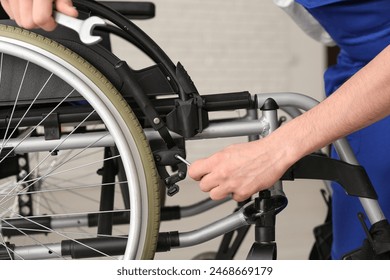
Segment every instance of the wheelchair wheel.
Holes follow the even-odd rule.
[[[52,40],[22,29],[1,25],[0,30],[0,232],[0,259],[95,258],[122,259],[151,259],[154,255],[158,235],[160,203],[158,177],[151,151],[142,129],[129,106],[108,80],[97,70],[79,56]]]

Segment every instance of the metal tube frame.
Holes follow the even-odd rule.
[[[200,229],[184,233],[179,233],[180,247],[186,247],[195,245],[212,239],[220,235],[233,230],[240,226],[249,225],[247,217],[240,211],[216,222]],[[271,98],[275,100],[279,106],[290,108],[291,107],[308,111],[320,102],[314,99],[304,95],[295,93],[271,93],[269,94],[259,94],[255,96],[257,108],[261,108],[266,99]],[[363,198],[359,198],[371,224],[384,220],[385,218],[377,200]],[[218,137],[228,137],[230,124],[221,122],[206,129],[192,139],[206,139]],[[351,164],[358,165],[358,162],[350,146],[346,139],[341,139],[333,143],[341,159],[346,162]],[[258,126],[252,131],[246,135],[254,135],[259,134],[265,136],[266,133],[274,130],[276,125],[274,116],[268,116],[266,112],[258,122]],[[237,130],[242,131],[252,128],[253,122],[249,120],[245,122],[243,121],[234,122],[234,136],[239,136]],[[289,109],[290,112],[297,114],[298,111]],[[274,114],[271,110],[270,114]]]
[[[265,114],[261,118],[256,120],[250,119],[240,119],[236,121],[216,122],[211,122],[209,126],[203,132],[188,140],[209,139],[223,137],[246,136],[250,135],[254,136],[259,135],[264,136],[275,129],[276,123],[269,121],[275,118],[270,118]],[[180,247],[186,247],[198,244],[207,241],[244,225],[248,225],[247,218],[242,212],[236,212],[222,219],[200,229],[189,232],[179,233]],[[286,92],[284,93],[273,93],[257,94],[254,98],[259,109],[267,98],[273,98],[281,108],[297,108],[286,110],[294,115],[299,115],[299,109],[308,110],[317,105],[318,101],[302,94]],[[91,141],[91,137],[95,137],[96,141],[95,146],[106,146],[113,145],[114,142],[111,136],[105,136],[99,132],[93,132],[83,135],[74,135],[61,145],[60,149],[75,149],[83,146],[88,137],[89,144]],[[366,213],[372,225],[373,223],[386,219],[376,199],[359,198]],[[56,146],[56,140],[50,141],[46,141],[42,137],[27,141],[22,145],[17,146],[14,153],[21,153],[32,148],[36,151],[39,150],[47,151]],[[340,139],[333,143],[341,159],[346,162],[351,164],[358,165],[358,162],[346,139]],[[207,207],[184,208],[183,212],[184,216],[189,216],[200,211],[204,211],[217,204],[210,203]],[[145,133],[148,139],[160,138],[159,134],[153,130],[149,129],[145,129]],[[11,140],[6,146],[11,148],[16,146]],[[180,137],[178,134],[171,133],[173,137]]]

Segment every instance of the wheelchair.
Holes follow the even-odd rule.
[[[204,212],[226,201],[200,201],[189,207],[166,207],[164,201],[178,192],[180,183],[186,177],[187,165],[181,160],[186,158],[186,141],[192,139],[209,139],[221,137],[248,136],[250,140],[265,137],[280,125],[278,111],[283,110],[293,118],[316,105],[316,100],[297,93],[268,93],[252,95],[247,91],[201,95],[181,63],[174,64],[159,46],[130,20],[140,18],[154,17],[154,4],[146,2],[121,2],[73,0],[81,18],[96,16],[103,18],[111,24],[95,27],[95,34],[104,38],[100,44],[86,45],[81,42],[77,33],[60,25],[55,32],[23,30],[7,19],[0,24],[0,156],[0,259],[153,259],[155,253],[193,246],[219,236],[224,237],[218,252],[213,258],[232,259],[251,226],[255,227],[254,243],[248,254],[248,259],[276,259],[275,225],[276,217],[288,204],[282,185],[283,180],[307,179],[332,180],[341,184],[349,195],[359,197],[371,225],[370,229],[362,222],[368,236],[361,249],[348,255],[345,259],[376,258],[389,258],[390,229],[377,201],[377,196],[365,171],[359,164],[345,139],[334,142],[341,160],[330,159],[320,152],[307,156],[292,166],[275,186],[238,205],[233,213],[213,223],[189,232],[160,232],[160,223]],[[109,34],[119,36],[146,54],[155,64],[136,71],[110,51]],[[209,112],[240,110],[247,112],[243,118],[215,120],[209,118]]]

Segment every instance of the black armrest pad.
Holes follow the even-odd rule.
[[[155,15],[155,7],[154,3],[148,2],[137,2],[131,1],[133,2],[111,1],[98,1],[101,3],[105,5],[131,19],[149,19],[154,17]]]

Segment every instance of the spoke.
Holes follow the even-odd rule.
[[[74,89],[72,89],[69,94],[62,99],[44,118],[28,132],[26,134],[17,145],[15,145],[0,161],[1,164],[7,157],[11,155],[20,144],[30,136],[32,132],[36,130],[58,107],[60,107],[63,102],[76,90]]]
[[[71,194],[76,196],[79,200],[79,198],[84,198],[86,203],[87,201],[96,203],[96,205],[99,205],[100,201],[100,199],[93,198],[87,195],[85,195],[81,193],[79,193],[73,190],[67,190],[67,192]],[[64,204],[60,202],[53,196],[53,192],[50,192],[52,193],[48,193],[51,195],[52,199],[48,198],[50,197],[45,196],[45,200],[48,202],[52,202],[61,207],[65,210],[64,206],[65,206]],[[105,184],[108,185],[113,185],[112,183],[110,184]],[[54,212],[56,211],[52,211],[50,212]],[[50,210],[49,208],[48,210]],[[62,211],[64,212],[66,211]]]
[[[73,161],[73,163],[86,158],[86,157],[90,157],[97,154],[101,153],[102,155],[102,150],[97,148],[93,148],[93,151],[89,151],[88,153],[83,153],[79,158],[75,157],[79,155],[83,152],[88,148],[102,139],[106,136],[110,134],[108,132],[107,134],[100,138],[96,141],[91,144],[90,144],[81,151],[71,158]],[[48,169],[56,166],[65,164],[65,159],[67,163],[68,161],[69,163],[68,157],[75,151],[73,150],[69,150],[71,151],[66,151],[67,155],[63,156],[65,155],[61,154],[62,159],[57,161],[54,161],[52,162],[56,164],[51,164],[47,166],[41,167],[42,171],[46,172]]]
[[[67,226],[62,227],[61,230],[57,229],[52,229],[38,223],[34,223],[42,228],[36,229],[38,228],[20,227],[16,228],[12,223],[13,218],[9,219],[0,219],[3,222],[2,229],[13,229],[19,232],[27,237],[32,239],[38,243],[41,243],[34,238],[29,235],[25,233],[25,231],[48,234],[56,234],[66,239],[83,245],[82,241],[78,241],[74,238],[95,238],[104,237],[116,239],[127,239],[128,237],[120,228],[116,230],[117,234],[115,235],[109,235],[90,232],[87,231],[83,228],[78,228],[80,231],[75,232],[75,231],[64,230]],[[118,212],[122,213],[125,212],[130,212],[128,209],[127,211],[121,210],[105,211],[96,212],[82,213],[82,215],[95,214],[115,213]],[[40,215],[42,216],[20,217],[20,219],[24,219],[32,223],[34,218],[47,217],[47,215]],[[53,218],[60,217],[63,215],[55,215],[50,217]],[[67,214],[62,216],[68,217],[72,217],[72,214]],[[78,219],[79,213],[75,213],[75,219]],[[93,249],[100,254],[99,250]],[[73,228],[75,226],[69,226],[69,228]],[[95,227],[90,227],[91,229]]]
[[[23,258],[18,254],[10,248],[4,243],[0,241],[0,245],[3,245],[5,247],[10,258],[11,261],[13,259],[11,255],[10,256],[10,252],[11,252],[15,255],[19,257],[19,259],[23,260]]]
[[[47,193],[49,194],[43,196],[43,200],[47,203],[46,204],[47,207],[44,206],[43,203],[41,203],[37,202],[40,208],[44,208],[48,210],[52,213],[54,213],[55,212],[51,206],[50,199],[48,199],[48,196],[49,195],[53,194],[51,193]],[[63,204],[59,204],[57,200],[57,205],[60,206]],[[41,198],[42,196],[40,195],[37,197]],[[34,197],[36,197],[35,195]]]
[[[81,185],[69,187],[59,187],[58,185],[54,185],[59,188],[57,188],[41,190],[33,191],[28,191],[23,194],[37,194],[53,192],[59,192],[73,190],[80,190],[94,188],[111,185],[115,184],[116,185],[128,183],[128,181],[117,181],[119,182],[111,183],[101,183],[91,184]],[[10,194],[9,197],[16,197],[20,194]],[[0,197],[2,196],[6,196],[4,195],[0,195]]]
[[[5,144],[5,140],[7,136],[10,125],[13,118],[14,113],[16,108],[17,102],[18,104],[19,97],[25,77],[29,65],[29,61],[27,61],[26,64],[22,78],[15,100],[9,120],[7,126],[1,148],[0,149],[0,155],[2,151]]]
[[[65,213],[68,211],[66,211],[67,207],[62,202],[58,201],[58,197],[57,199],[53,194],[53,192],[49,192],[47,197],[46,194],[44,197],[46,201],[48,204],[48,207],[50,208],[50,206],[49,204],[53,203],[57,205],[56,206],[61,208],[62,209],[61,211]],[[73,191],[68,191],[68,193],[70,193],[76,196],[77,199],[84,198],[88,200],[98,204],[98,201],[88,197],[79,193],[71,192]],[[53,213],[57,212],[59,211],[54,211],[51,209],[49,209]],[[49,194],[50,196],[52,198],[49,198]],[[83,203],[85,203],[84,200]],[[44,207],[43,204],[42,206]]]
[[[106,133],[95,141],[91,143],[85,147],[80,151],[70,158],[69,157],[66,161],[64,160],[59,164],[52,166],[52,169],[49,169],[46,173],[46,174],[41,177],[47,178],[44,176],[48,175],[48,173],[56,170],[67,163],[74,159],[95,144],[108,135],[110,134],[108,133]],[[83,157],[86,157],[88,155],[83,155]],[[80,166],[77,168],[81,167],[83,166]],[[55,172],[54,174],[56,174]]]
[[[66,173],[85,167],[113,159],[120,157],[120,155],[119,155],[101,160],[86,164],[76,167],[61,171],[54,173],[49,174],[25,181],[19,182],[16,183],[8,193],[4,195],[0,195],[0,197],[3,196],[3,197],[0,201],[0,203],[4,203],[12,199],[13,196],[21,194],[27,192],[27,191],[31,186],[44,179],[59,175],[60,174]],[[28,185],[19,191],[18,192],[14,192],[17,188],[17,187],[22,185],[28,183]],[[9,198],[8,200],[4,200],[8,197]]]
[[[58,231],[47,227],[33,220],[33,218],[40,217],[46,217],[49,215],[38,216],[34,216],[26,217],[16,213],[18,218],[25,219],[25,220],[37,225],[44,229],[48,231],[48,233],[52,233],[61,236],[65,239],[70,240],[84,247],[92,250],[103,256],[110,257],[108,258],[116,259],[113,257],[108,255],[103,252],[85,244]],[[50,217],[68,216],[73,215],[89,214],[93,214],[108,213],[123,212],[123,210],[114,210],[110,211],[88,212],[75,213],[69,214],[62,214],[50,215]],[[20,232],[27,237],[39,243],[41,243],[31,236],[26,234],[22,231],[10,224],[4,219],[1,219],[1,221],[6,223],[16,230]],[[41,244],[44,248],[51,249],[49,248],[43,244]],[[2,208],[1,205],[0,208]]]
[[[39,166],[51,156],[51,155],[50,151],[38,164],[38,165],[33,168],[23,179],[18,182],[15,186],[8,194],[10,194],[16,190],[20,185],[26,183],[24,182]],[[83,121],[78,124],[56,147],[52,150],[56,150],[76,131],[95,111],[94,109],[89,115],[85,117]],[[5,197],[4,198],[0,200],[0,204],[1,203],[4,201]],[[23,189],[27,189],[30,185]]]
[[[14,250],[24,258],[50,258],[46,249],[54,248],[53,257],[62,257],[59,240],[76,244],[95,252],[93,255],[116,259],[95,248],[104,248],[97,244],[76,240],[76,237],[99,237],[112,237],[108,241],[114,242],[116,238],[123,238],[123,244],[128,244],[126,251],[126,255],[137,257],[145,244],[137,244],[144,241],[143,233],[150,229],[137,217],[148,210],[141,204],[148,192],[139,186],[145,184],[144,175],[138,177],[137,170],[143,168],[143,151],[138,151],[139,142],[138,136],[133,139],[130,131],[135,123],[128,123],[117,116],[116,110],[124,109],[118,105],[120,100],[112,97],[108,87],[103,86],[90,76],[87,68],[79,67],[79,75],[74,76],[73,59],[64,64],[62,60],[68,61],[68,55],[49,57],[39,53],[33,43],[29,41],[9,51],[17,60],[15,71],[8,74],[8,55],[0,52],[0,92],[7,88],[7,101],[3,108],[6,113],[6,118],[3,122],[3,132],[0,136],[0,164],[16,164],[15,169],[9,168],[3,172],[4,176],[12,173],[11,185],[0,186],[0,216],[0,235],[0,243],[9,244],[9,236],[13,235],[11,248],[3,249],[4,258],[15,257]],[[127,176],[112,171],[113,182],[107,183],[98,182],[95,178],[101,178],[95,174],[76,181],[79,174],[85,174],[109,160],[115,165],[122,155],[114,155],[108,158],[100,157],[84,158],[91,154],[86,152],[100,146],[115,146],[117,143],[120,151],[131,156],[124,163],[131,166],[127,170],[131,175],[131,187],[126,193],[123,189],[127,181],[116,182]],[[74,105],[77,110],[70,108],[72,115],[66,117],[72,124],[62,123],[63,115],[59,116],[61,127],[61,138],[51,142],[43,140],[42,127],[51,124],[46,121],[56,113],[61,114],[65,104]],[[99,188],[106,185],[116,194],[122,191],[131,196],[131,207],[127,203],[127,209],[122,210],[125,203],[115,196],[113,210],[99,211]],[[89,222],[96,225],[96,217],[105,213],[114,213],[113,235],[98,234],[96,228],[91,229],[87,227],[87,215],[93,214]],[[77,101],[79,97],[78,93],[90,101],[92,106],[98,110],[90,109],[78,115],[76,125],[71,119],[78,113]],[[65,98],[51,95],[48,102],[43,96],[53,89],[62,96],[68,94],[68,86],[74,87]],[[110,134],[104,123],[95,118],[101,111],[110,131],[115,132],[112,138],[100,139]],[[32,208],[31,216],[22,216],[25,205]],[[66,81],[60,81],[59,87],[52,82],[57,78],[55,72]],[[89,130],[96,124],[100,124],[98,133]],[[26,155],[26,164],[18,157],[22,152]],[[53,157],[58,149],[63,157]],[[14,80],[10,84],[3,82],[9,77]],[[127,229],[127,235],[116,236]],[[41,232],[43,235],[35,236],[33,231]],[[45,223],[52,217],[54,224]],[[137,152],[135,160],[130,154],[134,152]],[[22,172],[18,172],[18,167],[24,167]],[[35,153],[38,158],[33,158],[30,154]],[[35,76],[35,62],[38,66]],[[33,251],[29,254],[30,245]],[[25,92],[29,98],[25,99]],[[75,197],[81,200],[76,202]],[[103,133],[108,133],[100,138]],[[12,100],[8,99],[11,94]],[[11,160],[7,159],[16,156]]]
[[[116,213],[131,212],[131,210],[129,209],[114,209],[116,210],[112,210],[86,211],[79,212],[65,213],[57,213],[47,214],[28,216],[23,216],[15,212],[16,216],[17,217],[9,218],[12,219],[17,218],[24,219],[31,222],[34,222],[29,219],[43,218],[47,217],[56,218],[65,218],[73,216],[87,215],[92,214],[97,214]],[[35,224],[40,225],[39,223],[35,223]],[[0,220],[4,220],[3,218]]]
[[[37,178],[36,180],[40,180],[49,177],[56,176],[60,174],[66,173],[82,168],[90,166],[107,161],[121,157],[119,156],[121,155],[117,155],[109,158],[104,159],[95,161],[93,162],[84,164],[77,167],[70,168],[65,170],[62,170],[57,172],[44,175]],[[25,181],[27,182],[31,181],[30,179],[29,181]]]
[[[81,238],[89,238],[94,237],[98,238],[103,237],[115,239],[127,239],[127,236],[117,235],[116,236],[103,234],[95,234],[89,233],[85,231],[83,232],[63,231],[57,231],[65,235],[74,235],[74,236],[78,235],[80,239]],[[45,234],[51,233],[50,231],[42,229],[37,229],[21,228],[17,228],[23,231],[27,231]],[[14,229],[14,227],[2,227],[5,229]],[[2,244],[1,241],[0,244]]]
[[[66,162],[69,162],[70,159],[69,158],[74,152],[74,150],[71,150],[67,151],[62,151],[61,154],[61,159],[56,158],[56,159],[50,162],[51,163],[43,166],[41,166],[40,170],[43,172],[47,172],[48,170],[52,170],[54,167],[62,165]],[[79,159],[80,160],[82,159],[90,156],[89,154],[85,153]],[[82,153],[80,152],[71,158],[75,160],[72,162],[76,162],[76,160],[79,160],[75,157],[80,154]],[[42,172],[37,172],[40,173]]]
[[[85,164],[80,166],[71,168],[53,173],[49,174],[25,181],[20,181],[16,183],[16,186],[13,186],[12,190],[4,196],[2,200],[0,200],[0,204],[7,196],[12,197],[12,192],[16,190],[18,186],[28,183],[29,185],[25,187],[21,190],[13,194],[17,195],[23,193],[23,191],[27,190],[29,187],[42,180],[48,178],[62,174],[67,173],[71,171],[77,170],[81,168],[87,167],[95,164],[114,159],[120,157],[120,155],[118,155],[112,157]]]
[[[2,222],[3,222],[10,226],[11,228],[16,230],[30,239],[34,241],[40,246],[45,248],[53,253],[60,258],[65,259],[60,255],[57,253],[53,251],[46,245],[41,242],[32,236],[27,234],[23,231],[7,222],[6,220],[2,220]],[[42,226],[41,224],[40,226]]]
[[[4,139],[2,146],[0,150],[0,154],[6,144],[8,143],[12,136],[19,127],[19,126],[32,107],[35,103],[35,102],[43,91],[46,86],[54,74],[52,73],[48,78],[29,106],[25,111],[23,115],[20,119],[13,130],[10,134],[7,140],[4,143]],[[11,121],[12,117],[11,119],[10,117],[10,123]],[[5,136],[6,138],[6,135]]]
[[[74,155],[69,160],[69,158],[75,151],[76,150],[62,151],[60,160],[54,160],[49,164],[42,167],[41,166],[42,171],[46,171],[51,168],[62,165],[71,160],[74,162],[85,159],[86,157],[90,157],[99,153],[102,153],[101,149],[95,147],[90,151],[86,153],[83,153],[84,152],[96,143],[98,142],[109,134],[110,133],[107,133],[100,138],[85,147],[80,151]],[[81,156],[79,157],[77,159],[77,156]],[[83,154],[81,155],[82,152]]]
[[[77,185],[81,182],[80,181],[84,180],[88,181],[92,179],[89,178],[96,175],[96,174],[81,174],[78,176],[72,177],[72,179],[66,179],[60,176],[49,176],[45,177],[45,181],[46,183],[62,181],[60,182],[64,183],[72,183],[73,185]],[[93,179],[98,179],[96,178],[95,178]],[[53,184],[58,184],[56,183],[55,183]]]

